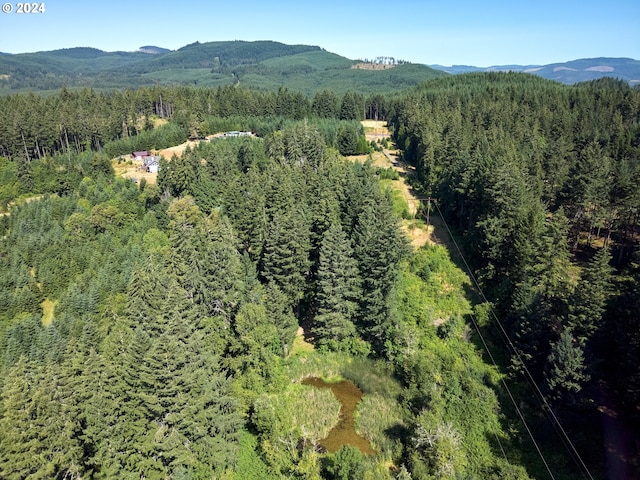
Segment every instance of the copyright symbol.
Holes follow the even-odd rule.
[[[3,13],[7,14],[11,13],[13,9],[13,5],[10,3],[3,3],[1,8]]]

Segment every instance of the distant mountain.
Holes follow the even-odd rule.
[[[458,65],[451,66],[431,65],[432,68],[454,74],[487,71],[514,71],[534,74],[545,78],[567,84],[571,84],[598,79],[604,77],[614,77],[627,81],[630,85],[640,84],[640,61],[629,58],[617,58],[599,57],[601,58],[580,59],[562,63],[557,63],[546,65],[508,65],[485,67],[481,67]]]
[[[97,89],[134,88],[147,85],[185,85],[214,86],[236,84],[252,88],[273,89],[285,87],[308,95],[327,88],[341,94],[350,89],[365,94],[376,92],[395,92],[446,74],[421,64],[403,64],[380,71],[354,68],[356,61],[328,52],[318,46],[291,45],[270,41],[229,41],[223,42],[192,43],[174,51],[154,46],[144,46],[134,52],[107,52],[94,48],[82,47],[33,53],[0,55],[0,94],[88,87]]]
[[[430,79],[448,74],[489,71],[511,71],[528,73],[567,84],[589,81],[607,76],[619,78],[632,85],[640,84],[640,61],[628,58],[594,58],[547,65],[505,65],[486,67],[459,65],[449,66],[402,63],[391,68],[379,69],[355,68],[362,63],[327,51],[318,46],[302,45],[289,45],[272,41],[222,41],[190,44],[174,51],[149,44],[131,52],[108,52],[88,47],[80,47],[21,54],[0,53],[0,95],[18,92],[35,92],[54,91],[63,87],[104,89],[133,88],[150,85],[184,85],[215,86],[235,84],[253,88],[274,89],[284,87],[310,95],[324,89],[333,90],[339,94],[351,89],[366,94],[399,91]]]

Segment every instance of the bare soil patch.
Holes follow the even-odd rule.
[[[171,159],[175,155],[178,157],[182,156],[187,147],[192,148],[198,145],[201,141],[189,141],[189,140],[180,145],[171,147],[164,149],[158,151],[157,154],[166,158],[167,159]]]
[[[133,181],[139,182],[143,177],[147,183],[154,184],[157,180],[157,173],[147,172],[141,161],[114,159],[112,163],[116,176],[120,176],[126,179],[130,179]]]
[[[386,70],[394,67],[397,65],[380,64],[363,62],[352,65],[352,69],[374,70],[375,71]]]
[[[435,243],[432,236],[433,232],[433,225],[426,225],[421,222],[419,223],[415,220],[408,220],[404,219],[400,227],[409,239],[412,246],[417,249],[427,244],[433,244]]]
[[[400,179],[391,182],[391,188],[399,192],[407,203],[411,215],[416,216],[420,201],[409,185],[408,180],[414,173],[413,167],[401,161],[397,150],[384,148],[382,152],[374,152],[371,156],[373,166],[381,168],[392,168],[398,172]],[[402,221],[401,228],[406,234],[414,248],[418,248],[426,244],[441,243],[435,240],[433,225],[428,225],[421,219],[410,220],[406,219]],[[362,123],[367,141],[376,141],[383,138],[389,138],[390,134],[385,121],[364,120]],[[369,155],[349,157],[353,161],[368,161]]]
[[[148,183],[156,183],[157,179],[157,173],[147,172],[141,161],[134,161],[126,155],[112,160],[112,164],[115,171],[116,175],[136,181],[140,181],[143,177]],[[199,144],[201,140],[193,141],[189,140],[179,145],[151,152],[155,155],[162,156],[169,161],[174,155],[180,158],[187,148],[193,148]],[[163,119],[157,119],[156,122],[160,124],[167,122]]]

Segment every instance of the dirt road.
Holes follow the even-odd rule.
[[[414,172],[412,166],[400,161],[397,150],[384,148],[382,152],[375,152],[372,156],[374,166],[382,168],[392,168],[399,173],[399,180],[395,180],[391,181],[391,188],[399,192],[407,203],[410,213],[415,216],[417,213],[420,202],[417,195],[411,188],[409,184],[409,179],[413,176]],[[401,229],[407,234],[414,248],[418,248],[426,244],[436,243],[432,237],[433,231],[433,224],[427,225],[424,218],[412,220],[402,219]],[[377,141],[390,136],[388,129],[385,122],[369,120],[362,122],[365,129],[365,134],[367,141]]]

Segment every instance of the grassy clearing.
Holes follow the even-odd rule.
[[[391,198],[394,212],[397,216],[403,219],[409,219],[414,217],[416,208],[415,202],[410,202],[414,205],[410,205],[404,190],[405,185],[402,180],[393,180],[386,179],[382,180],[378,180],[383,190],[387,190]]]
[[[334,353],[321,353],[307,348],[291,355],[288,359],[286,364],[287,374],[291,381],[298,382],[307,377],[316,377],[321,378],[327,382],[336,382],[345,379],[340,372],[342,365],[345,361],[346,355]]]
[[[427,244],[433,244],[432,235],[434,229],[433,225],[427,225],[424,221],[417,219],[404,219],[401,224],[401,229],[409,239],[412,246],[417,249]]]
[[[391,163],[383,152],[376,151],[369,154],[361,155],[354,155],[346,157],[351,161],[356,162],[364,163],[371,160],[373,167],[387,168],[391,166]]]
[[[373,449],[379,452],[385,452],[393,458],[399,457],[402,451],[402,436],[406,435],[407,425],[406,421],[407,415],[396,400],[378,395],[365,395],[357,406],[354,416],[356,432],[369,441]]]
[[[199,145],[201,141],[193,141],[187,140],[187,141],[179,145],[174,146],[159,150],[157,154],[164,157],[165,159],[169,160],[175,155],[180,158],[184,152],[188,148],[193,149]]]
[[[353,382],[366,394],[373,394],[395,399],[400,395],[402,388],[393,375],[392,371],[386,364],[374,361],[365,357],[347,357],[344,361],[342,367],[342,375]]]
[[[53,301],[46,299],[41,303],[42,311],[43,311],[42,318],[42,323],[44,327],[49,326],[53,322],[54,316],[54,312],[57,301]]]
[[[155,184],[157,179],[157,173],[152,173],[144,171],[141,167],[141,162],[134,162],[131,160],[123,160],[120,158],[112,159],[112,165],[114,169],[115,175],[121,177],[138,181],[145,178],[148,184]]]
[[[294,339],[289,355],[289,357],[302,356],[306,354],[314,351],[314,345],[306,341],[303,334],[302,329],[299,329],[298,333]]]
[[[385,121],[368,120],[364,120],[360,123],[362,123],[364,130],[366,136],[368,141],[377,139],[384,135],[386,137],[391,136]],[[371,134],[371,138],[369,137]]]

